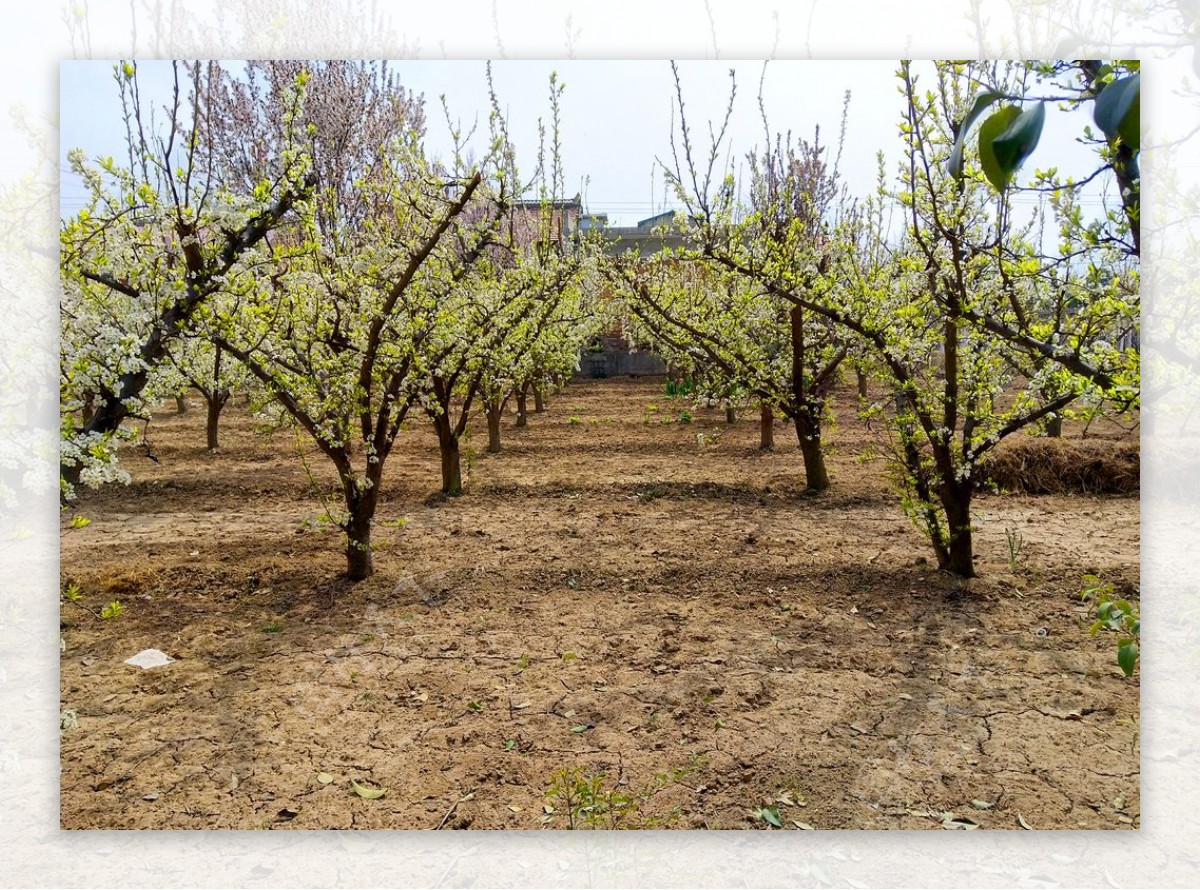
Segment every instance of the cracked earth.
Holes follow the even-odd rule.
[[[61,739],[63,828],[563,828],[569,809],[548,791],[571,768],[639,801],[629,827],[773,829],[762,810],[777,812],[783,828],[1127,829],[1139,826],[1139,681],[1121,676],[1112,637],[1090,637],[1080,578],[1095,572],[1136,600],[1139,574],[1139,504],[1135,497],[981,495],[975,507],[980,578],[964,584],[938,572],[886,480],[876,435],[858,422],[847,392],[830,436],[833,490],[817,499],[803,497],[803,462],[780,425],[774,454],[757,452],[757,415],[727,427],[722,411],[697,411],[690,425],[677,420],[688,403],[667,399],[659,382],[620,380],[572,383],[522,430],[505,417],[503,453],[473,455],[465,497],[439,499],[435,437],[423,424],[405,431],[386,472],[374,578],[354,586],[344,581],[339,539],[325,528],[290,434],[258,435],[241,405],[227,409],[221,454],[204,452],[202,406],[154,421],[147,436],[156,462],[132,448],[124,459],[135,483],[85,494],[77,508],[91,524],[62,531],[62,575],[83,592],[79,604],[63,602],[62,708],[76,717]],[[121,662],[150,646],[176,660],[146,672]],[[1019,532],[1024,543],[1015,568],[1008,560],[1005,530]],[[120,617],[102,621],[96,613],[114,598],[124,605]],[[350,779],[387,793],[369,801],[354,792]],[[319,479],[331,483],[319,456],[302,444]]]

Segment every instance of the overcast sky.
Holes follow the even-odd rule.
[[[655,162],[669,160],[674,85],[667,61],[494,61],[493,76],[501,107],[507,111],[521,169],[530,174],[536,163],[538,117],[548,118],[549,75],[556,70],[564,87],[561,124],[567,196],[582,192],[588,212],[608,214],[613,225],[631,225],[664,209],[663,177]],[[889,175],[894,175],[901,148],[897,129],[903,105],[894,61],[775,61],[769,62],[762,91],[771,128],[809,137],[819,124],[824,143],[836,142],[845,91],[852,94],[841,170],[853,194],[863,196],[874,188],[876,151],[885,151]],[[65,151],[78,145],[90,155],[123,155],[122,127],[111,62],[67,61],[61,67],[62,211],[69,215],[83,205],[84,189],[66,167]],[[737,93],[728,144],[735,165],[764,138],[758,103],[762,61],[692,61],[679,62],[689,124],[707,146],[708,121],[721,119],[729,94],[730,68],[736,73]],[[444,154],[448,147],[447,128],[438,97],[444,93],[452,113],[468,123],[479,116],[481,139],[485,137],[488,104],[484,61],[403,61],[393,63],[404,85],[425,97],[431,151]],[[1090,111],[1067,114],[1049,108],[1042,141],[1028,166],[1055,166],[1083,177],[1094,169],[1094,154],[1074,141],[1090,118]],[[164,102],[169,95],[169,62],[139,62],[144,92]],[[665,209],[676,206],[668,194]]]

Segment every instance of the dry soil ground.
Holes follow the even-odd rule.
[[[340,541],[325,527],[290,433],[259,436],[241,405],[227,410],[222,454],[205,453],[199,400],[187,415],[154,421],[149,437],[156,463],[134,449],[124,458],[135,482],[84,495],[77,508],[92,523],[62,532],[62,574],[84,592],[81,604],[63,603],[62,705],[78,718],[62,737],[61,821],[65,828],[562,828],[570,807],[548,793],[563,769],[603,775],[602,787],[643,800],[626,824],[678,828],[771,828],[756,810],[773,806],[784,828],[941,828],[946,811],[986,828],[1127,828],[1139,825],[1138,682],[1121,677],[1112,638],[1089,638],[1080,576],[1098,572],[1128,595],[1138,595],[1139,513],[1137,498],[990,495],[977,501],[979,580],[958,583],[927,564],[928,545],[907,521],[847,397],[831,436],[833,489],[821,498],[803,497],[803,462],[781,426],[775,454],[758,453],[756,417],[726,427],[721,412],[698,411],[691,424],[677,422],[686,402],[667,399],[660,381],[574,382],[522,431],[505,418],[503,454],[474,456],[465,497],[437,498],[436,440],[423,423],[405,432],[387,470],[374,578],[356,585],[344,581]],[[147,672],[122,661],[147,646],[165,650],[176,662]],[[1025,540],[1015,573],[1008,564],[1005,530]],[[349,780],[387,788],[379,800],[360,799]],[[103,621],[94,614],[114,598],[125,606],[120,617]],[[321,456],[305,450],[313,473],[329,478]]]

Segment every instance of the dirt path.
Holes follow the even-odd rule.
[[[1111,639],[1090,639],[1078,593],[1081,575],[1096,571],[1133,596],[1138,582],[1138,502],[1128,498],[986,496],[977,505],[981,578],[963,585],[930,568],[928,546],[904,517],[849,403],[839,407],[828,496],[803,498],[803,464],[781,426],[774,454],[757,453],[757,417],[727,427],[715,411],[679,423],[686,402],[668,400],[655,382],[573,383],[522,431],[504,419],[505,452],[471,457],[469,494],[453,501],[432,497],[438,470],[432,432],[414,425],[389,463],[375,578],[354,586],[343,581],[339,540],[324,527],[289,433],[261,439],[244,413],[230,412],[221,455],[204,454],[201,412],[155,422],[148,437],[157,463],[131,451],[132,486],[89,494],[79,506],[92,524],[63,532],[63,577],[79,585],[90,610],[119,598],[125,611],[110,622],[65,603],[62,702],[79,720],[62,738],[62,826],[69,828],[566,828],[568,805],[547,795],[564,769],[604,774],[602,787],[638,800],[628,824],[662,827],[769,828],[757,809],[773,806],[787,828],[940,828],[945,811],[997,828],[1123,828],[1138,825],[1138,684],[1119,675]],[[146,673],[121,661],[148,646],[179,660]],[[1019,530],[1025,542],[1015,574],[1007,564],[1005,529]],[[380,800],[361,800],[348,785],[351,778],[388,788]]]

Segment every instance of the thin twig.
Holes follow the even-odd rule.
[[[455,801],[448,810],[434,830],[441,830],[446,824],[453,814],[460,803],[470,800],[473,796],[475,792],[471,791]]]

